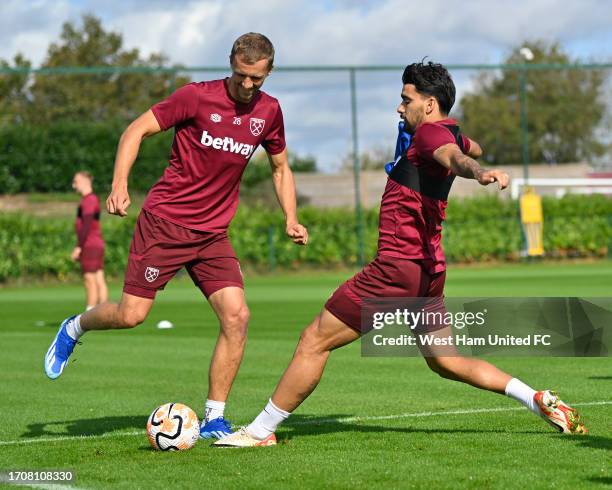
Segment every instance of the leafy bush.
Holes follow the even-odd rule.
[[[0,127],[0,189],[2,193],[43,192],[70,191],[73,174],[79,170],[89,170],[94,176],[99,190],[107,191],[112,180],[115,153],[118,142],[125,125],[119,122],[90,123],[58,121],[52,125],[47,126],[20,124]],[[166,166],[173,135],[171,131],[143,141],[139,156],[133,168],[130,179],[130,188],[134,191],[147,191],[162,173]]]
[[[357,262],[357,243],[354,211],[350,209],[323,209],[307,207],[300,208],[300,219],[309,229],[311,240],[307,247],[296,246],[285,236],[282,212],[261,206],[241,206],[231,227],[230,234],[235,250],[243,263],[260,268],[269,268],[272,258],[275,265],[285,268],[296,268],[304,264],[326,268],[353,265]],[[448,207],[444,235],[444,245],[448,260],[452,262],[468,262],[494,260],[518,260],[523,243],[517,203],[487,197],[451,202]],[[22,277],[45,276],[63,279],[78,272],[78,267],[70,261],[69,254],[75,242],[72,220],[39,218],[13,213],[0,214],[0,281]],[[598,257],[607,255],[612,241],[612,200],[601,196],[568,196],[561,199],[544,199],[544,241],[547,254],[552,257]],[[112,275],[121,275],[125,267],[129,245],[135,221],[135,215],[122,219],[106,216],[101,220],[106,244],[106,272]],[[371,258],[376,254],[378,209],[364,210],[366,255]]]
[[[72,175],[79,170],[88,170],[94,175],[97,189],[103,192],[110,190],[116,149],[121,135],[127,124],[121,121],[89,122],[58,121],[49,126],[25,124],[0,126],[0,192],[8,194],[31,192],[58,192],[71,190]],[[136,161],[130,175],[130,191],[145,192],[156,182],[167,166],[174,132],[170,130],[143,141]],[[265,153],[261,151],[246,168],[242,181],[242,186],[248,188],[270,179],[271,172]],[[289,163],[294,172],[312,172],[316,170],[316,163],[313,157],[305,157],[289,152]]]

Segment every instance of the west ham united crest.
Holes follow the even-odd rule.
[[[255,136],[259,136],[262,132],[264,128],[265,124],[265,120],[264,119],[254,118],[250,118],[250,129],[251,133]]]
[[[156,280],[159,274],[159,269],[152,267],[147,267],[144,274],[146,280],[151,283],[152,282]]]

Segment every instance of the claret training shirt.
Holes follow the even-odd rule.
[[[238,207],[240,179],[251,156],[260,144],[271,155],[281,153],[285,148],[283,115],[277,100],[260,90],[248,104],[241,103],[232,99],[227,89],[226,80],[217,80],[189,84],[179,89],[166,99],[153,106],[152,111],[163,131],[174,126],[175,134],[168,166],[163,175],[151,189],[142,208],[171,222],[190,229],[211,232],[222,232],[226,230]]]
[[[80,248],[104,248],[105,244],[101,233],[100,222],[100,206],[98,197],[93,192],[82,197],[77,211],[77,217],[75,223],[75,229],[77,236],[77,243]]]
[[[469,139],[459,133],[459,129],[454,119],[447,119],[435,122],[423,124],[417,128],[406,154],[402,156],[391,172],[382,198],[379,222],[378,254],[400,258],[424,260],[431,274],[445,270],[445,258],[441,242],[442,223],[445,218],[448,194],[454,178],[454,174],[435,160],[433,154],[440,147],[450,143],[458,144],[466,154],[470,148]]]

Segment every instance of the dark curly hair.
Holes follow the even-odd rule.
[[[431,62],[413,63],[407,66],[404,71],[402,77],[403,84],[411,84],[415,86],[417,92],[423,95],[435,97],[440,107],[441,112],[448,115],[455,102],[456,91],[454,83],[447,69],[441,64]]]

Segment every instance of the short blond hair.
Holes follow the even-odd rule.
[[[272,69],[273,65],[275,51],[272,43],[265,35],[258,33],[250,32],[240,36],[233,44],[230,56],[230,62],[233,64],[236,55],[241,55],[247,63],[251,64],[264,59],[268,59],[268,69]]]
[[[91,183],[93,183],[94,179],[93,175],[89,172],[85,170],[81,170],[76,172],[76,175],[81,175],[88,179]]]

